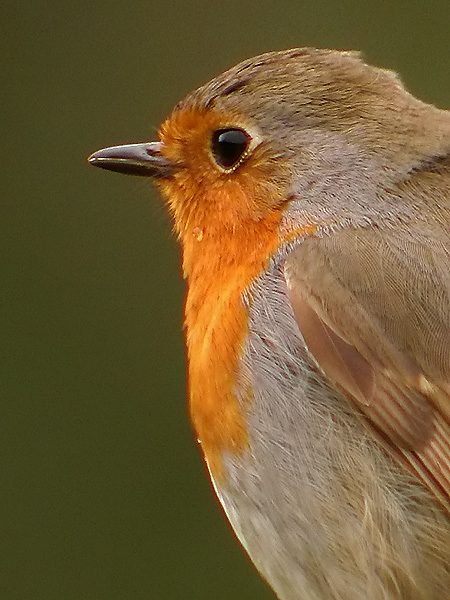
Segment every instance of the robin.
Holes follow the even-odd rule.
[[[356,53],[309,49],[298,49],[264,54],[244,62],[202,86],[178,104],[159,130],[159,141],[102,149],[89,158],[91,165],[152,178],[166,200],[182,250],[182,266],[187,285],[185,317],[188,360],[190,412],[218,497],[239,539],[260,572],[281,600],[440,599],[449,598],[450,384],[450,114],[411,97],[394,73],[366,65]]]

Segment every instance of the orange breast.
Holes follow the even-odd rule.
[[[189,365],[190,410],[194,426],[206,456],[210,468],[216,478],[220,476],[222,451],[238,452],[245,448],[247,437],[243,414],[235,395],[235,390],[239,359],[247,331],[247,313],[242,301],[242,293],[266,266],[268,258],[276,249],[278,242],[277,228],[279,216],[277,212],[270,215],[262,229],[260,222],[252,231],[246,230],[244,238],[236,235],[222,236],[220,240],[209,240],[206,231],[201,242],[193,240],[194,249],[185,248],[185,263],[193,259],[186,305],[187,344]]]

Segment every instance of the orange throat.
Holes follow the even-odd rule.
[[[251,224],[240,232],[223,232],[219,240],[215,235],[209,236],[207,231],[195,232],[189,240],[183,240],[184,251],[183,264],[188,283],[185,318],[187,333],[187,345],[189,369],[189,389],[191,417],[211,472],[216,479],[221,476],[222,456],[223,452],[238,453],[245,449],[247,442],[244,408],[235,395],[240,359],[246,336],[248,315],[242,299],[242,294],[256,277],[266,268],[268,260],[279,245],[278,227],[281,212],[275,211],[262,221]],[[251,397],[251,389],[240,394]]]

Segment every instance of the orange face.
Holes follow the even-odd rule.
[[[219,234],[226,230],[245,228],[249,222],[258,222],[267,217],[271,210],[279,208],[285,199],[287,182],[287,172],[284,178],[282,163],[272,156],[270,150],[265,144],[255,126],[240,115],[205,109],[190,108],[176,111],[161,127],[160,134],[164,156],[179,166],[172,178],[161,180],[160,186],[173,214],[176,231],[182,237],[191,235],[194,228],[203,230],[204,235]],[[215,132],[237,127],[248,135],[248,145],[235,165],[225,168],[218,163],[212,151],[212,142]]]

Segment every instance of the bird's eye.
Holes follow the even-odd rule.
[[[245,154],[251,141],[251,136],[242,129],[234,128],[220,129],[214,132],[212,137],[211,148],[214,159],[220,167],[226,170],[231,169],[239,163]]]

